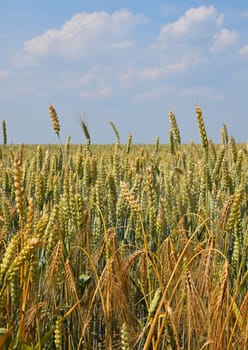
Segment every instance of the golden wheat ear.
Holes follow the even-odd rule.
[[[60,133],[60,125],[58,116],[54,106],[52,105],[50,105],[49,108],[49,112],[53,127],[54,131],[57,135],[58,137]]]

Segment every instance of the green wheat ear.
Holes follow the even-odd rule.
[[[4,119],[2,122],[2,126],[3,140],[3,144],[6,145],[7,143],[7,134],[6,123]]]
[[[120,138],[119,133],[113,121],[111,119],[110,124],[115,134],[117,141],[118,144],[120,144]]]
[[[170,151],[172,155],[175,155],[176,153],[175,147],[175,143],[173,129],[171,128],[169,132],[169,141]]]
[[[90,136],[87,125],[86,125],[85,121],[81,119],[80,122],[81,120],[81,126],[85,136],[87,145],[89,146],[91,142]]]
[[[177,123],[176,118],[173,112],[171,110],[168,115],[171,125],[171,129],[172,129],[175,142],[180,145],[181,144],[181,140],[180,131]]]
[[[130,152],[130,150],[132,142],[132,135],[133,134],[129,133],[128,138],[126,149],[126,153],[129,154]]]
[[[221,134],[222,142],[224,145],[227,145],[229,141],[228,131],[227,128],[226,124],[223,124],[223,126],[221,130]]]
[[[128,350],[130,349],[129,345],[128,336],[128,328],[126,323],[123,323],[123,324],[121,328],[121,350]]]
[[[204,121],[202,114],[201,108],[198,105],[196,108],[196,116],[198,124],[199,132],[200,132],[201,142],[204,149],[207,150],[208,146],[208,140],[206,131]]]
[[[155,141],[155,153],[158,154],[159,150],[160,143],[160,139],[159,136],[156,136]]]

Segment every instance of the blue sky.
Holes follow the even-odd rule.
[[[248,5],[244,0],[222,1],[149,1],[143,0],[113,1],[45,0],[40,1],[26,0],[0,0],[0,118],[6,120],[9,143],[57,143],[48,112],[49,104],[55,105],[60,121],[62,140],[70,135],[72,143],[85,142],[80,126],[80,116],[87,122],[93,143],[114,143],[115,137],[108,121],[113,120],[120,134],[123,143],[131,131],[134,143],[153,143],[158,134],[162,143],[167,143],[169,130],[168,112],[172,109],[176,116],[184,142],[199,141],[195,112],[195,106],[199,104],[202,109],[208,135],[214,142],[219,142],[222,125],[226,122],[229,133],[239,142],[247,142],[248,117],[247,113],[248,49]]]

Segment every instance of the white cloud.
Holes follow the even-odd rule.
[[[162,26],[160,33],[157,39],[157,44],[155,48],[163,52],[165,61],[167,65],[177,61],[182,62],[181,65],[182,70],[201,64],[208,62],[212,59],[210,53],[217,53],[228,47],[230,47],[236,43],[238,38],[238,32],[234,30],[223,28],[224,18],[224,14],[219,12],[214,6],[198,6],[200,7],[190,8],[181,16],[177,18],[174,22],[168,23]],[[158,77],[159,73],[154,71],[154,76]],[[180,67],[175,67],[176,71]]]
[[[112,93],[113,77],[115,70],[113,67],[99,65],[97,64],[84,73],[79,72],[73,72],[66,74],[62,77],[62,82],[58,82],[58,89],[61,90],[71,89],[75,89],[75,93],[77,93],[81,98],[90,99],[96,98],[103,99],[110,97]]]
[[[159,42],[161,45],[165,45],[172,40],[177,39],[177,40],[181,39],[196,39],[200,37],[207,37],[212,34],[215,29],[222,24],[224,18],[223,14],[218,15],[217,10],[212,6],[207,7],[205,6],[201,6],[196,8],[191,8],[186,11],[184,15],[177,19],[175,22],[164,25],[160,31]]]
[[[94,90],[90,90],[86,89],[81,90],[80,95],[81,98],[89,99],[98,98],[104,99],[110,97],[112,93],[112,89],[111,87],[106,85],[106,86],[101,87]]]
[[[122,88],[129,88],[133,82],[136,76],[136,71],[135,67],[131,64],[128,64],[128,65],[120,67],[117,68],[116,73],[116,79]]]
[[[222,25],[224,21],[225,16],[223,13],[219,15],[216,21],[216,23],[219,27],[220,26]]]
[[[189,97],[197,99],[202,98],[207,98],[213,100],[220,100],[224,98],[224,95],[218,92],[213,88],[208,86],[199,86],[195,87],[190,87],[182,90],[181,95],[184,97]]]
[[[242,55],[246,55],[244,56],[248,55],[248,45],[246,45],[240,49],[240,54]]]
[[[141,71],[137,72],[137,76],[139,80],[157,80],[161,78],[165,75],[166,71],[164,68],[154,67],[149,67],[151,68],[147,68],[140,70]]]
[[[48,29],[45,33],[25,42],[23,52],[26,57],[45,57],[51,55],[60,55],[69,58],[77,59],[84,56],[88,56],[90,53],[99,51],[110,47],[116,43],[116,38],[124,47],[131,43],[125,37],[132,29],[134,27],[147,21],[143,15],[137,14],[138,15],[133,14],[127,10],[123,9],[110,14],[106,12],[80,13],[74,16],[59,29]]]
[[[97,81],[99,78],[101,74],[101,68],[97,65],[96,65],[86,73],[79,77],[78,84],[80,86],[86,86],[91,84]]]
[[[48,57],[43,63],[53,65],[59,62],[61,75],[55,70],[54,76],[49,77],[56,85],[57,90],[68,90],[72,89],[74,94],[84,99],[105,99],[118,94],[125,96],[132,94],[136,100],[157,98],[166,94],[170,90],[162,84],[170,85],[183,83],[197,72],[200,66],[207,70],[207,64],[211,65],[214,59],[218,59],[218,55],[210,55],[210,51],[216,52],[229,45],[234,44],[237,39],[237,32],[223,28],[224,15],[217,11],[214,6],[201,6],[194,8],[190,8],[173,22],[165,24],[153,37],[148,36],[149,44],[144,40],[138,41],[138,35],[134,31],[134,27],[147,21],[143,15],[137,15],[127,10],[120,10],[111,14],[106,12],[80,13],[74,16],[59,29],[49,29],[41,35],[26,42],[22,53],[32,60],[39,62],[39,58]],[[73,63],[73,67],[68,71],[68,62],[57,60],[57,56],[79,60]],[[195,91],[184,90],[182,96],[199,94],[199,89]],[[201,88],[200,93],[204,95],[213,96],[213,93]],[[141,85],[145,91],[151,84],[151,90],[142,92]],[[244,54],[246,50],[245,46],[240,52]],[[184,74],[187,69],[190,74]],[[81,60],[85,57],[90,59]],[[55,76],[59,76],[56,81]],[[51,56],[55,56],[54,60]]]
[[[188,61],[187,63],[186,60],[178,63],[176,63],[168,64],[167,66],[167,70],[170,72],[179,72],[187,69],[188,65]],[[193,57],[192,58],[193,60]]]
[[[219,32],[214,35],[214,40],[213,44],[210,48],[210,52],[215,53],[219,51],[228,46],[231,46],[235,44],[237,40],[238,35],[237,35],[236,31],[224,28]]]
[[[171,87],[166,87],[162,86],[162,87],[155,88],[150,90],[147,90],[138,94],[135,96],[135,100],[145,100],[156,99],[166,95],[172,92],[173,92],[174,89]]]
[[[84,73],[76,72],[67,73],[63,75],[57,85],[57,90],[74,89],[81,91],[80,95],[86,98],[101,97],[108,97],[114,89],[121,89],[126,90],[132,87],[134,87],[142,81],[154,81],[158,82],[162,80],[170,74],[174,74],[183,71],[188,67],[187,63],[182,61],[183,62],[174,63],[163,66],[145,67],[147,68],[140,69],[137,64],[124,64],[120,65],[118,64],[109,66],[97,64]],[[106,84],[113,87],[106,89]]]
[[[185,60],[181,62],[177,63],[173,63],[165,65],[162,67],[148,67],[141,70],[137,71],[136,75],[138,80],[158,80],[162,79],[170,73],[174,73],[182,71],[187,69],[188,65]]]
[[[120,41],[112,44],[111,47],[111,48],[116,49],[127,49],[133,47],[134,47],[134,42],[130,40],[122,40],[124,41]]]

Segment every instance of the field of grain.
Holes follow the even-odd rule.
[[[248,146],[236,144],[234,137],[228,135],[228,128],[223,124],[220,144],[213,144],[206,132],[201,109],[196,107],[196,117],[202,144],[181,145],[180,130],[173,112],[169,114],[171,126],[168,145],[160,145],[158,137],[154,145],[133,145],[131,134],[125,144],[120,144],[119,133],[112,121],[111,126],[116,136],[116,144],[103,146],[91,145],[89,131],[82,120],[82,130],[87,142],[83,145],[73,145],[60,139],[60,123],[54,107],[50,106],[49,110],[53,128],[58,137],[58,146],[12,146],[7,144],[6,123],[2,124],[3,140],[0,153],[0,349],[63,349],[74,350],[85,349],[158,350],[166,349],[209,350],[248,349],[248,238],[247,221],[248,187]]]

